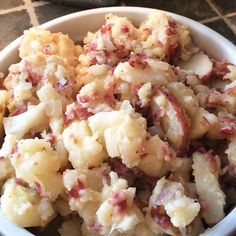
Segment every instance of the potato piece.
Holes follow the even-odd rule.
[[[154,232],[158,232],[158,230],[162,230],[163,232],[168,233],[172,235],[177,230],[179,230],[174,227],[183,228],[190,224],[198,214],[200,210],[200,204],[195,200],[190,198],[185,195],[185,190],[181,183],[176,182],[168,180],[164,177],[158,180],[156,185],[150,198],[147,216],[148,222],[150,226]],[[158,217],[164,217],[165,214],[171,218],[166,217],[166,223],[161,221]],[[158,214],[158,213],[161,209],[162,214]],[[168,227],[164,227],[165,224]]]
[[[147,83],[146,83],[138,90],[138,94],[139,98],[142,102],[144,104],[146,104],[151,101],[152,93],[152,86],[150,82]]]
[[[162,86],[167,85],[171,82],[176,80],[177,79],[173,69],[172,68],[169,64],[164,62],[151,59],[148,59],[144,61],[148,64],[147,65],[146,67],[142,69],[134,67],[128,62],[122,62],[117,65],[114,71],[114,75],[124,81],[134,84],[146,83],[148,82]]]
[[[3,118],[3,122],[6,135],[11,134],[16,135],[17,138],[20,139],[27,133],[31,131],[34,132],[38,132],[42,131],[48,127],[48,118],[45,113],[46,113],[46,107],[47,107],[45,103],[41,103],[36,106],[33,107],[26,112],[22,113],[22,114],[11,117],[7,117]]]
[[[96,212],[100,205],[101,197],[101,193],[103,185],[102,181],[106,179],[103,173],[107,168],[107,166],[103,166],[99,168],[94,168],[90,170],[81,169],[77,170],[66,170],[63,174],[63,182],[69,196],[69,203],[71,210],[78,211],[79,215],[83,218],[88,227],[95,223],[96,216]],[[96,181],[93,180],[96,179]]]
[[[179,67],[184,70],[188,71],[193,72],[198,75],[200,80],[204,82],[208,82],[209,81],[213,71],[213,62],[209,57],[209,56],[201,52],[199,52],[195,54],[187,61],[183,61],[178,64]]]
[[[13,168],[9,159],[10,158],[6,158],[2,157],[0,159],[0,186],[2,186],[3,182],[9,177],[14,174],[14,168]]]
[[[50,221],[54,218],[55,214],[53,207],[47,198],[41,199],[37,192],[33,189],[16,184],[14,179],[11,179],[5,183],[3,190],[3,194],[1,198],[1,209],[4,215],[14,223],[21,227],[29,227],[44,226]]]
[[[24,32],[24,36],[19,50],[20,52],[20,57],[23,58],[29,55],[31,55],[40,52],[50,55],[55,55],[59,56],[65,60],[65,62],[71,65],[74,65],[75,61],[76,49],[74,42],[66,35],[61,33],[52,33],[46,30],[38,28],[32,28]]]
[[[103,201],[96,213],[97,217],[98,223],[102,225],[108,232],[112,229],[114,229],[121,233],[125,233],[127,231],[131,230],[134,226],[143,221],[143,216],[141,212],[138,207],[134,204],[135,188],[128,188],[128,184],[126,180],[119,178],[115,172],[110,172],[110,176],[111,180],[110,185],[105,185],[103,189],[102,196]]]
[[[236,80],[236,66],[234,65],[228,65],[227,68],[229,72],[224,75],[223,79],[229,80],[233,81],[232,82]]]
[[[174,51],[177,46],[177,42],[178,38],[176,32],[176,25],[173,21],[171,17],[166,15],[165,13],[159,11],[155,11],[147,17],[147,19],[141,23],[139,30],[140,38],[143,51],[150,56],[159,58],[163,60],[167,59],[168,62],[168,55],[170,51],[170,47]],[[171,35],[167,35],[168,29],[172,32]]]
[[[13,135],[8,135],[6,136],[5,137],[4,142],[1,149],[0,150],[0,185],[2,185],[3,181],[7,178],[14,174],[14,169],[11,164],[10,160],[10,156],[17,141],[15,136]]]
[[[197,98],[194,94],[191,88],[187,87],[187,86],[180,82],[171,82],[167,87],[171,93],[176,99],[179,103],[184,109],[189,118],[194,118],[195,115],[199,107]]]
[[[125,49],[130,50],[131,50],[133,46],[132,44],[137,36],[137,30],[130,20],[125,17],[120,17],[116,15],[111,14],[107,14],[105,18],[106,18],[106,25],[112,24],[111,31],[111,38],[115,44],[116,46],[123,45],[124,45]]]
[[[132,48],[136,46],[139,43],[135,40],[136,36],[136,29],[128,19],[124,17],[120,17],[109,13],[106,17],[106,21],[104,25],[98,31],[94,33],[88,32],[88,33],[84,40],[84,50],[86,54],[81,54],[79,60],[83,65],[100,64],[107,64],[115,66],[119,61],[125,58],[129,55]]]
[[[205,220],[209,225],[214,224],[220,221],[224,217],[225,195],[220,186],[218,179],[220,171],[219,163],[219,159],[215,156],[209,153],[203,153],[195,152],[193,155],[193,164],[192,166],[193,170],[193,174],[195,178],[197,193],[199,196],[200,200],[204,207],[202,209],[202,213]]]
[[[64,97],[65,96],[61,96],[55,88],[53,88],[52,84],[48,83],[46,83],[37,91],[37,95],[39,98],[40,102],[47,102],[51,100],[60,100],[62,104],[63,108],[64,111],[66,107],[70,102],[71,104],[72,100]]]
[[[227,154],[227,157],[230,163],[231,164],[236,167],[236,138],[233,138],[229,144],[226,150],[225,149],[225,153]]]
[[[167,152],[169,147],[167,143],[163,142],[157,135],[155,135],[148,140],[146,148],[147,152],[148,153],[143,155],[139,164],[138,167],[140,169],[146,174],[149,176],[162,177],[167,171],[165,160],[165,156],[166,158],[169,154],[165,152]]]
[[[62,177],[59,172],[61,165],[65,163],[64,156],[60,156],[56,151],[54,151],[50,145],[50,143],[43,139],[34,138],[36,139],[29,139],[21,140],[18,142],[16,150],[11,159],[11,162],[15,169],[17,178],[20,178],[27,182],[31,188],[35,188],[41,196],[50,198],[51,200],[55,200],[59,194],[63,191]]]
[[[180,155],[188,149],[189,141],[189,137],[190,127],[189,120],[184,110],[173,95],[171,94],[169,90],[163,87],[157,88],[157,93],[153,100],[152,106],[153,110],[153,117],[157,117],[157,126],[160,122],[162,130],[166,133],[166,137],[175,149],[177,150]],[[155,119],[153,123],[156,123]]]
[[[78,121],[74,121],[65,128],[62,135],[64,144],[66,148],[69,153],[69,159],[75,169],[82,168],[98,167],[106,158],[107,156],[102,144],[98,142],[98,138],[97,134],[93,135],[88,125],[87,121]]]
[[[115,157],[120,156],[123,162],[126,166],[130,168],[138,165],[140,161],[141,149],[146,137],[146,120],[141,117],[132,117],[132,115],[128,112],[122,111],[101,112],[89,117],[88,122],[93,134],[104,140],[108,154],[111,158]]]
[[[211,139],[216,139],[221,140],[226,139],[230,139],[235,135],[236,129],[236,117],[230,113],[221,111],[217,113],[217,122],[214,123],[214,124],[209,130],[207,134],[207,136]]]
[[[168,61],[172,62],[177,54],[182,60],[187,60],[191,54],[190,48],[191,40],[189,31],[186,26],[182,25],[178,25],[172,18],[172,17],[160,11],[155,11],[148,15],[148,17],[141,24],[138,30],[139,32],[139,41],[141,41],[141,47],[135,48],[135,51],[146,54],[150,57]]]
[[[235,115],[236,113],[236,95],[235,97],[236,93],[235,93],[236,91],[236,79],[235,81],[230,84],[229,83],[229,89],[227,85],[225,88],[223,96],[224,95],[223,97],[222,95],[223,104],[227,109],[230,113]],[[230,86],[231,84],[232,86],[231,88]]]
[[[206,110],[204,108],[200,107],[197,112],[193,118],[190,130],[190,138],[192,139],[196,139],[200,138],[206,133],[210,130],[218,123],[218,119],[217,118],[214,114],[210,113]]]

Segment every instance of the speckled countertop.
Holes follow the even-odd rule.
[[[141,6],[161,9],[180,14],[201,22],[217,31],[235,44],[236,44],[236,0],[161,0],[123,0],[120,5],[135,6]],[[74,12],[84,10],[81,8],[57,4],[45,1],[29,0],[0,0],[0,50],[13,40],[22,34],[24,30],[32,26],[36,26],[52,19]]]

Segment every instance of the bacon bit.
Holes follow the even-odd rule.
[[[170,229],[173,226],[170,220],[170,218],[166,213],[165,209],[161,206],[155,206],[151,208],[151,217],[154,218],[154,219],[159,226],[160,224],[160,227],[166,230]]]
[[[95,57],[93,57],[90,61],[92,65],[98,64],[97,58]]]
[[[223,117],[219,117],[219,118],[221,121],[220,128],[220,132],[223,134],[227,135],[231,135],[235,133],[236,131],[236,121],[235,117],[225,116]]]
[[[225,76],[226,73],[228,73],[228,69],[227,66],[231,64],[229,63],[228,63],[225,61],[219,61],[213,60],[213,73],[212,73],[214,77],[214,78],[218,79],[216,78],[220,79],[224,76]]]
[[[124,33],[129,33],[129,31],[130,31],[128,26],[126,25],[122,25],[121,28],[121,32]]]
[[[138,92],[139,90],[142,86],[142,84],[132,84],[131,87],[131,92],[134,96],[138,97]]]
[[[112,198],[109,199],[109,203],[113,205],[115,208],[115,209],[118,213],[122,213],[123,211],[127,209],[127,198],[124,192],[115,192],[114,194],[113,192]]]
[[[171,28],[175,28],[177,25],[178,24],[174,21],[169,21],[169,25]]]
[[[97,222],[96,221],[93,225],[89,226],[89,230],[93,232],[93,233],[97,233],[101,231],[102,229],[102,225]]]
[[[163,48],[164,46],[164,44],[159,40],[157,40],[156,45],[158,47]]]
[[[113,23],[112,25],[110,22],[110,24],[103,26],[100,30],[101,33],[104,34],[110,31],[111,31]]]
[[[24,105],[22,106],[17,108],[10,113],[9,117],[16,116],[21,114],[27,111],[28,110],[26,105]]]
[[[84,96],[80,95],[79,94],[78,98],[81,103],[86,103],[90,101],[91,99],[91,97],[87,95],[82,95]]]
[[[236,118],[234,117],[228,117],[226,116],[222,118],[223,122],[231,123],[235,123],[236,122]]]
[[[113,76],[114,74],[115,67],[111,68],[108,72],[108,75]]]
[[[207,159],[208,165],[209,163],[210,170],[214,173],[219,173],[220,171],[220,167],[221,165],[220,160],[218,156],[215,156],[210,153],[207,153],[206,157]]]
[[[31,85],[38,85],[42,80],[42,75],[41,75],[33,70],[33,69],[27,62],[26,64],[26,69],[28,73],[28,77],[27,80],[33,84]]]
[[[102,52],[102,56],[103,54],[106,58],[107,57],[109,56],[109,52],[105,50],[100,51]]]
[[[168,27],[166,30],[166,32],[167,36],[171,36],[175,34],[175,32],[173,28],[172,27]]]
[[[168,63],[173,64],[175,55],[177,54],[177,49],[174,45],[170,45],[168,48],[166,58],[167,62],[170,62]]]
[[[11,150],[11,154],[14,154],[18,152],[18,145],[16,143],[13,147],[12,152]]]
[[[90,43],[86,45],[85,44],[85,49],[89,52],[97,50],[97,44],[95,43]]]
[[[47,135],[46,140],[48,142],[52,145],[56,144],[55,143],[55,139],[56,141],[55,135],[52,133],[51,133]]]
[[[89,112],[88,109],[89,108],[83,107],[79,104],[75,105],[68,113],[69,114],[65,114],[65,116],[64,125],[68,125],[71,121],[75,119],[76,116],[79,120],[87,120],[88,118],[89,117],[93,115],[93,113]]]
[[[35,189],[41,196],[42,193],[42,187],[40,183],[36,181],[34,181]]]
[[[0,156],[0,160],[4,160],[6,158],[4,156]]]
[[[110,170],[108,168],[106,169],[102,172],[103,177],[108,178],[109,178],[109,176]]]
[[[24,187],[28,187],[28,183],[22,179],[21,178],[17,178],[15,177],[14,179],[16,184]]]
[[[74,185],[71,189],[71,190],[68,191],[69,196],[72,198],[78,198],[80,197],[79,192],[81,190],[85,188],[84,184],[83,183],[80,179],[77,179],[76,183]]]
[[[120,46],[116,46],[118,47],[114,50],[113,51],[119,59],[124,59],[125,58],[129,55],[129,51],[125,49],[125,46],[123,45],[118,45]]]
[[[220,127],[220,132],[223,134],[227,135],[231,135],[235,133],[235,128],[231,126],[226,126],[221,128]]]
[[[109,106],[114,107],[115,107],[116,103],[113,95],[107,93],[105,94],[104,94],[103,98],[104,100]]]
[[[147,33],[149,35],[153,34],[152,33],[152,29],[148,28],[144,28],[143,31]]]
[[[137,69],[143,70],[147,68],[149,66],[147,62],[142,60],[143,59],[139,56],[141,55],[137,55],[133,54],[129,59],[128,62],[130,65],[131,66]]]

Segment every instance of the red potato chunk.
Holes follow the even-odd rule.
[[[214,156],[210,153],[205,153],[195,152],[193,155],[193,174],[195,179],[197,192],[200,199],[203,217],[209,225],[216,223],[224,217],[225,195],[220,186],[218,178],[219,178],[220,166],[220,162],[218,157]]]
[[[186,114],[184,110],[174,97],[170,93],[166,88],[162,87],[157,89],[157,95],[154,97],[153,102],[154,109],[156,110],[153,115],[154,117],[154,123],[156,122],[155,119],[161,123],[161,127],[166,134],[166,137],[173,147],[178,150],[179,153],[183,153],[188,147],[189,141],[189,129],[190,125]]]
[[[204,82],[210,81],[209,80],[210,78],[212,73],[213,67],[213,63],[207,55],[201,52],[194,55],[190,58],[190,60],[182,62],[179,65],[180,68],[189,71],[191,71],[198,75],[200,79]]]
[[[223,139],[232,137],[236,132],[236,117],[233,115],[229,113],[225,112],[219,112],[217,116],[218,120],[210,129],[208,132],[208,137],[212,139]]]

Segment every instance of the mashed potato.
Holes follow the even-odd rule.
[[[142,236],[175,235],[197,236],[207,228],[219,222],[225,215],[225,211],[236,204],[235,198],[228,196],[234,187],[236,172],[236,66],[223,61],[217,61],[195,46],[187,27],[178,23],[164,13],[155,10],[139,26],[133,24],[128,18],[110,14],[106,15],[104,25],[95,32],[88,32],[83,45],[77,45],[64,33],[54,33],[38,28],[32,28],[25,32],[19,50],[20,62],[9,67],[9,74],[3,79],[3,87],[0,91],[0,138],[3,142],[0,151],[0,168],[1,208],[5,216],[20,227],[40,227],[47,235],[47,226],[58,214],[62,226],[55,229],[63,236]]]

